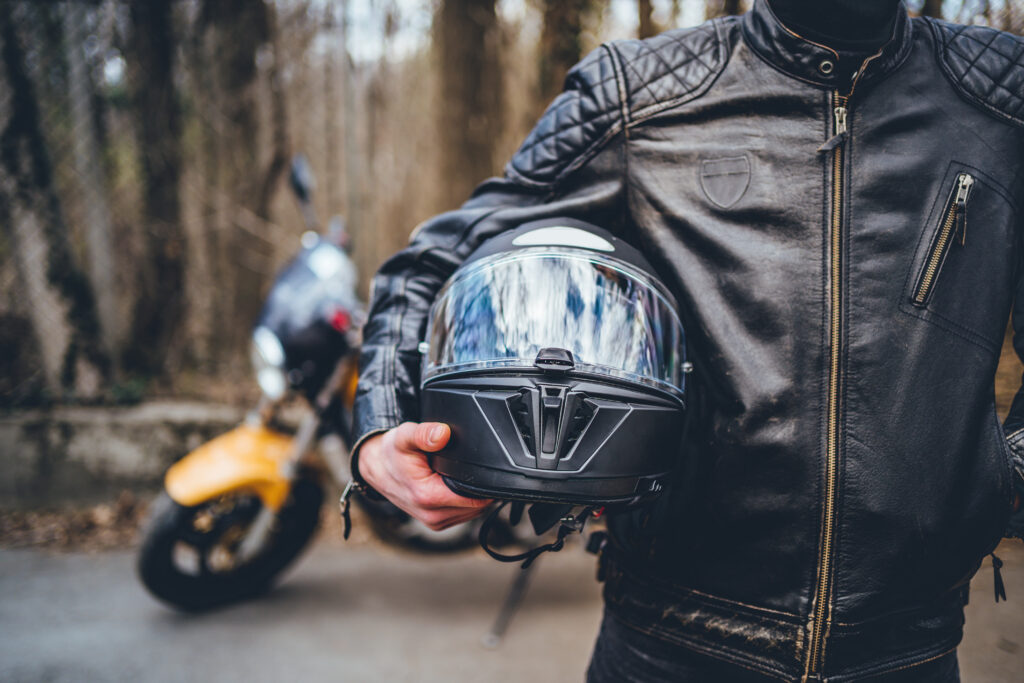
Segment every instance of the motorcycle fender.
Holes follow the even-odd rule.
[[[165,477],[165,488],[170,497],[180,505],[191,507],[225,494],[240,490],[253,491],[269,509],[278,511],[287,498],[291,484],[284,471],[292,446],[292,438],[261,426],[242,425],[202,445],[171,466]]]

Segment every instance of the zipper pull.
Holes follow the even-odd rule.
[[[954,234],[959,234],[961,247],[965,245],[966,237],[967,201],[970,191],[975,181],[971,175],[965,173],[958,176],[958,183],[956,193],[954,200],[955,224],[955,229]]]
[[[1003,561],[993,553],[991,553],[993,571],[994,575],[994,584],[995,600],[997,604],[1000,600],[1007,601],[1004,583],[1002,578],[1000,569],[1003,565]]]
[[[820,153],[828,152],[842,145],[845,141],[847,137],[847,109],[845,105],[841,105],[834,108],[835,135],[819,147],[817,151]]]
[[[835,125],[836,133],[845,135],[847,132],[847,109],[845,105],[841,105],[834,108]]]

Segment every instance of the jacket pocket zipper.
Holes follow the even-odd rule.
[[[966,239],[967,202],[975,180],[969,173],[960,173],[947,203],[943,221],[915,289],[912,303],[917,306],[925,306],[928,302],[938,274],[948,254],[950,246],[959,235],[960,244],[964,246]]]

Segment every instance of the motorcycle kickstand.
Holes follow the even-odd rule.
[[[496,649],[501,643],[513,618],[518,610],[521,604],[538,563],[536,561],[521,569],[517,569],[513,580],[507,592],[502,605],[490,629],[481,639],[482,646],[488,649]]]

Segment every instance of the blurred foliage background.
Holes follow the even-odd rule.
[[[69,2],[0,1],[0,408],[73,403],[124,403],[167,394],[238,402],[247,391],[249,333],[273,274],[298,248],[304,221],[286,186],[291,155],[306,154],[318,179],[315,203],[319,216],[345,216],[364,287],[377,264],[404,244],[416,223],[460,203],[480,180],[497,172],[561,86],[567,68],[605,39],[641,36],[748,9],[746,0],[90,0]],[[909,0],[910,11],[1024,32],[1024,2],[1017,0]]]

